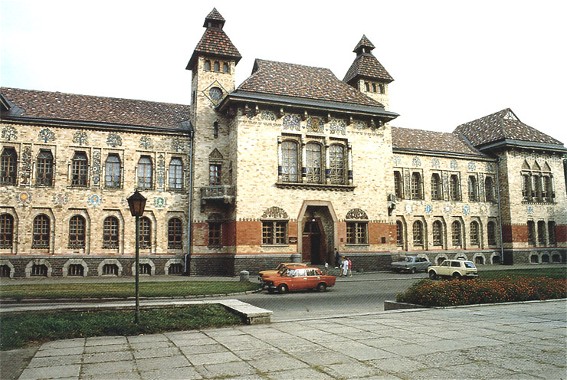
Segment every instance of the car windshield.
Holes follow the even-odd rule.
[[[475,268],[475,265],[471,262],[466,262],[464,263],[466,268]]]

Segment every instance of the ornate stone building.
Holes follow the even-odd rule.
[[[375,48],[365,35],[354,48],[355,60],[342,81],[328,69],[256,59],[251,75],[237,88],[234,77],[241,54],[223,30],[225,20],[215,9],[205,18],[205,30],[186,67],[192,71],[191,106],[5,88],[1,89],[0,267],[2,276],[78,276],[131,274],[134,258],[134,223],[125,200],[137,188],[149,199],[140,227],[142,274],[234,274],[244,269],[254,272],[282,261],[305,261],[315,264],[334,263],[334,248],[353,259],[356,269],[371,270],[386,269],[393,256],[409,252],[427,256],[432,262],[460,256],[481,264],[524,262],[564,262],[567,245],[567,203],[563,162],[567,150],[562,143],[520,122],[510,109],[459,126],[452,134],[390,127],[397,114],[389,110],[388,86],[394,80],[371,52]]]

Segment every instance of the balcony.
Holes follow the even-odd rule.
[[[227,204],[233,204],[235,196],[234,195],[234,189],[232,186],[224,185],[219,185],[215,186],[207,186],[201,188],[201,205],[203,206],[209,202],[221,202]]]

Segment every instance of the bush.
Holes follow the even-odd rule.
[[[544,277],[503,278],[490,280],[481,279],[446,281],[423,280],[413,285],[403,293],[397,295],[396,301],[416,304],[428,307],[437,306],[449,306],[522,301],[567,298],[567,279],[553,279]]]

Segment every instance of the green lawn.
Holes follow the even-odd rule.
[[[482,267],[478,267],[479,277],[483,279],[498,279],[507,277],[511,278],[530,277],[545,277],[559,279],[567,279],[567,267],[563,266],[551,266],[547,267],[541,266],[539,267],[520,269],[486,270],[482,271]]]

